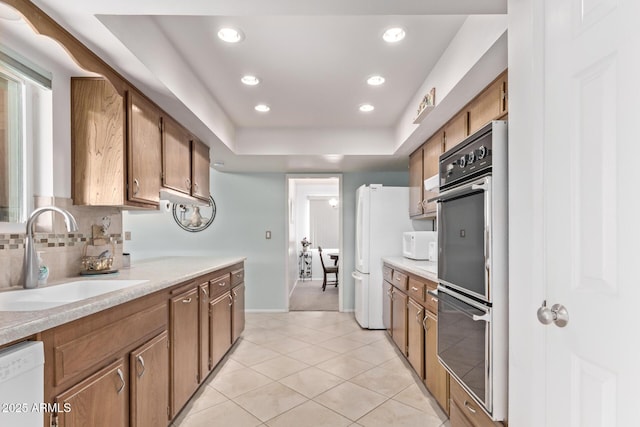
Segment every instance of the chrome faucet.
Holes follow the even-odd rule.
[[[22,275],[23,285],[25,289],[37,288],[38,282],[39,268],[37,255],[33,238],[35,221],[40,214],[49,211],[57,212],[63,215],[67,230],[72,233],[79,230],[75,219],[72,214],[65,210],[57,207],[41,207],[32,212],[26,224],[26,232],[25,251]]]

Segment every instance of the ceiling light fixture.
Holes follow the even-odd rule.
[[[218,31],[218,37],[222,40],[229,43],[236,43],[241,41],[244,37],[243,33],[239,30],[232,28],[226,27],[228,28],[223,28]]]
[[[268,105],[264,104],[259,104],[255,106],[254,109],[259,112],[268,112],[270,111],[270,107]]]
[[[375,108],[373,105],[369,104],[362,104],[361,106],[360,104],[359,110],[362,112],[370,112],[374,110]]]
[[[383,34],[383,40],[389,43],[395,43],[400,41],[405,38],[406,34],[403,28],[398,27],[394,27],[386,30]]]
[[[250,86],[254,86],[260,83],[260,79],[255,76],[251,75],[246,75],[241,78],[241,82],[246,85]]]
[[[385,82],[385,78],[379,75],[373,75],[367,79],[367,83],[372,86],[377,86],[381,85]]]

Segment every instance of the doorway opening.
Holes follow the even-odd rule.
[[[287,237],[286,241],[287,305],[289,311],[342,311],[342,285],[343,281],[342,254],[342,176],[338,174],[288,174],[286,178],[287,198]]]

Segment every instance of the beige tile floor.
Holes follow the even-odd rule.
[[[172,424],[176,427],[255,426],[288,427],[321,426],[406,427],[429,427],[450,426],[445,415],[383,331],[361,330],[351,313],[327,312],[291,312],[287,313],[248,313],[244,334]]]

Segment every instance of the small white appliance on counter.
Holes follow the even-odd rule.
[[[412,231],[412,232],[403,232],[403,249],[402,253],[405,258],[416,260],[426,260],[435,261],[437,244],[437,232],[433,231]]]
[[[355,254],[355,271],[351,274],[355,280],[355,317],[361,327],[371,329],[384,329],[383,318],[383,292],[382,257],[389,256],[400,256],[402,252],[402,244],[398,236],[403,232],[412,230],[412,224],[408,213],[409,199],[409,187],[387,187],[377,184],[359,186],[356,195],[356,231]]]

